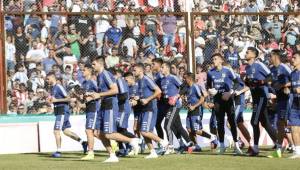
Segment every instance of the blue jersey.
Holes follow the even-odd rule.
[[[161,87],[163,98],[167,99],[167,98],[175,96],[179,94],[179,89],[182,83],[177,76],[173,75],[169,75],[167,76],[162,78],[161,83]]]
[[[256,61],[251,65],[247,65],[246,68],[246,75],[248,80],[253,82],[258,81],[264,81],[270,74],[271,73],[267,66],[261,62],[257,61]]]
[[[82,88],[87,92],[96,92],[98,91],[97,82],[93,80],[84,80],[82,83]]]
[[[62,85],[58,84],[57,84],[52,87],[51,96],[52,96],[57,99],[63,99],[68,97],[66,96],[68,96],[66,91],[64,87]],[[68,105],[68,102],[57,102],[59,103],[54,103],[54,106],[57,106]]]
[[[219,93],[226,92],[230,91],[233,87],[236,76],[232,69],[223,66],[221,70],[217,70],[216,68],[211,69],[208,73],[207,78],[207,86],[210,88],[214,88],[219,91],[217,92]]]
[[[163,76],[161,72],[157,72],[159,73],[154,73],[153,77],[154,75],[154,80],[158,87],[161,88],[161,82],[163,78]]]
[[[202,93],[201,88],[198,84],[194,83],[193,85],[188,88],[187,99],[187,103],[190,105],[195,105],[200,99],[202,95],[203,97]]]
[[[112,41],[114,45],[118,44],[121,38],[122,34],[122,30],[120,28],[114,27],[112,27],[108,29],[105,33],[105,37],[107,37],[107,39]]]
[[[129,96],[130,98],[136,96],[138,96],[138,83],[135,84],[131,86],[129,86]]]
[[[271,70],[272,79],[272,83],[278,83],[282,85],[287,84],[289,82],[290,82],[291,69],[286,65],[282,63],[277,67],[273,66],[270,70]],[[288,100],[288,94],[285,94],[283,90],[284,89],[277,89],[276,91],[277,99],[280,100]]]
[[[127,83],[123,78],[119,78],[118,80],[117,78],[117,83],[119,91],[119,94],[122,94],[127,93],[128,95],[129,91],[129,88]]]
[[[240,75],[236,74],[238,84],[237,82],[237,90],[240,90],[244,88],[245,87],[245,83],[244,82],[241,78]],[[236,96],[235,101],[237,105],[244,104],[245,102],[245,93],[243,93],[238,96]]]
[[[292,87],[293,97],[300,97],[300,94],[298,94],[295,92],[297,88],[300,88],[300,70],[295,69],[291,74],[291,81]]]
[[[154,81],[152,79],[145,75],[144,76],[144,77],[138,81],[138,95],[140,99],[145,99],[153,95],[155,91],[155,88],[159,87],[154,83]],[[150,101],[148,105],[143,109],[145,109],[149,110],[149,108],[153,109],[154,111],[156,103],[156,99],[155,99],[151,101]]]
[[[225,57],[229,64],[234,68],[239,68],[239,56],[238,52],[233,52],[232,54],[229,50],[225,53]]]
[[[97,76],[97,82],[98,88],[98,92],[106,92],[110,90],[110,86],[117,83],[116,82],[116,81],[114,77],[111,73],[106,70],[105,70]],[[104,98],[116,97],[115,94],[114,96],[109,96]]]

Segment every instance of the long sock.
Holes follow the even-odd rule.
[[[206,138],[211,139],[212,135],[209,134],[204,131],[202,131],[202,135],[200,135]]]
[[[295,153],[296,155],[300,155],[300,146],[296,146],[295,149]]]

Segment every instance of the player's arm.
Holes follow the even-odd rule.
[[[94,93],[93,97],[95,98],[93,99],[98,99],[102,97],[111,96],[118,94],[119,90],[118,92],[118,87],[116,83],[114,83],[109,86],[110,89],[108,91],[99,93]]]
[[[235,95],[237,96],[246,92],[250,90],[251,89],[247,86],[245,86],[240,90],[235,90]]]
[[[154,99],[158,97],[161,93],[161,91],[159,87],[157,86],[154,87],[154,91],[153,95],[149,96],[148,98],[142,99],[141,100],[142,104],[145,105]]]

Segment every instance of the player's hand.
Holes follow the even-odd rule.
[[[72,102],[76,102],[78,100],[75,98],[71,98],[70,101]]]
[[[85,102],[89,102],[93,100],[94,100],[94,98],[90,96],[86,96],[85,100],[87,101]]]
[[[48,104],[49,103],[53,103],[53,97],[51,96],[50,95],[47,99]]]
[[[272,93],[270,93],[270,99],[276,99],[278,97]]]
[[[135,100],[130,100],[131,107],[132,106],[136,106],[137,105],[137,101]]]
[[[214,88],[210,89],[208,89],[208,93],[212,96],[214,96],[219,92]]]
[[[140,100],[142,105],[145,105],[149,103],[150,102],[146,99],[142,99]]]
[[[234,92],[235,96],[239,96],[241,93],[242,92],[237,90]]]
[[[207,103],[208,108],[213,109],[214,108],[214,104],[212,103]]]
[[[295,91],[297,94],[300,94],[300,88],[296,88]]]
[[[277,90],[280,90],[282,87],[283,86],[279,83],[277,82],[273,84],[273,88]]]
[[[192,105],[190,105],[189,108],[190,111],[194,111],[196,107]]]

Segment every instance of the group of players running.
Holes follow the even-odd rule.
[[[292,131],[290,140],[293,144],[294,154],[291,158],[300,158],[300,52],[296,52],[292,57],[291,66],[283,63],[281,54],[279,50],[272,50],[270,58],[271,65],[270,69],[259,60],[259,51],[254,47],[249,47],[245,57],[247,63],[245,75],[241,76],[226,64],[223,56],[218,53],[212,55],[212,68],[208,71],[206,89],[197,84],[195,80],[195,74],[187,72],[181,81],[176,75],[171,74],[171,64],[158,58],[152,61],[153,79],[146,75],[144,65],[140,63],[136,64],[131,71],[125,73],[115,68],[106,70],[104,58],[99,57],[91,59],[91,64],[85,64],[83,74],[85,79],[80,87],[75,88],[76,97],[68,95],[65,89],[51,71],[47,76],[47,81],[51,88],[51,96],[47,101],[54,104],[54,111],[56,118],[54,128],[57,150],[52,156],[61,158],[61,132],[82,144],[85,154],[82,160],[94,160],[94,138],[100,138],[110,157],[103,162],[119,162],[117,154],[111,144],[111,140],[117,141],[122,155],[132,156],[139,154],[142,137],[151,153],[144,158],[156,158],[160,155],[174,153],[174,136],[179,140],[185,140],[178,150],[191,152],[197,143],[196,135],[211,139],[211,150],[218,147],[217,154],[223,154],[226,150],[224,142],[225,126],[225,112],[234,143],[234,154],[243,155],[238,138],[238,128],[250,146],[247,152],[250,156],[258,156],[259,150],[260,124],[264,127],[275,144],[275,152],[268,157],[282,157],[283,148],[282,144],[287,132],[286,128]],[[85,105],[86,117],[86,127],[87,141],[83,141],[80,137],[71,131],[69,102],[73,100],[79,100]],[[251,122],[253,129],[253,140],[244,124],[243,115],[243,109],[245,105],[245,92],[251,91],[253,106]],[[202,129],[203,108],[212,109],[210,134]],[[182,126],[179,112],[183,107],[188,110],[186,121],[186,131]],[[129,116],[133,111],[134,115],[134,133],[127,131]],[[276,125],[272,127],[271,111],[273,107],[273,118],[277,118]],[[157,143],[159,150],[154,149],[153,141]],[[164,129],[168,138],[164,139]],[[155,127],[157,134],[153,133]],[[163,119],[165,124],[162,129]]]

